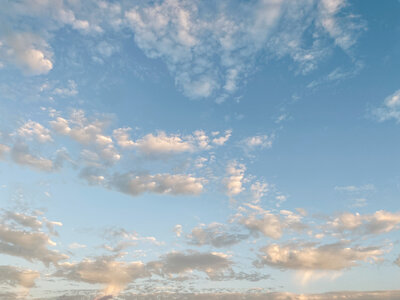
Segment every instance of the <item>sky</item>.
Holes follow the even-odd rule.
[[[6,300],[24,299],[31,300],[241,299],[302,300],[347,299],[400,299],[400,159],[400,1],[344,0],[233,0],[225,1],[155,0],[151,1],[39,0],[0,0],[0,298]]]

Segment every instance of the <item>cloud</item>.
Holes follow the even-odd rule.
[[[313,1],[294,3],[290,1],[270,0],[242,3],[233,10],[223,4],[208,5],[198,2],[170,0],[134,7],[125,13],[126,20],[135,35],[135,41],[148,57],[163,59],[174,77],[177,86],[189,97],[200,98],[218,95],[217,99],[224,99],[238,89],[249,74],[256,59],[263,55],[280,58],[287,56],[300,65],[303,73],[315,68],[319,60],[328,55],[330,47],[329,40],[346,52],[353,46],[364,24],[355,15],[344,13],[347,1],[322,1],[317,7]],[[305,35],[312,37],[312,41],[306,45]]]
[[[271,148],[274,136],[260,135],[257,136],[249,137],[244,140],[243,143],[246,148],[250,150],[254,150],[256,148],[262,148],[260,149],[267,148]]]
[[[49,142],[53,141],[53,140],[50,134],[50,130],[46,128],[42,125],[39,123],[32,121],[28,121],[22,126],[17,130],[17,134],[21,137],[28,138],[34,138],[38,141],[42,143]]]
[[[374,235],[386,233],[400,228],[400,213],[393,213],[382,210],[374,212],[374,214],[366,215],[355,214],[349,213],[344,213],[338,216],[328,223],[329,226],[335,230],[341,232],[349,232],[353,234],[358,234],[363,236],[368,235],[374,234]]]
[[[148,267],[151,271],[161,275],[181,274],[186,272],[199,271],[206,273],[210,277],[218,274],[222,271],[230,268],[232,263],[226,254],[217,252],[207,253],[196,252],[192,251],[187,253],[176,252],[172,252],[165,255],[158,261],[148,263]]]
[[[38,272],[30,270],[23,270],[19,268],[12,266],[0,266],[0,284],[5,284],[13,286],[21,286],[25,288],[31,288],[35,286],[35,280],[41,276]]]
[[[25,33],[15,33],[9,36],[5,39],[6,45],[8,48],[7,55],[9,60],[11,61],[21,69],[28,75],[38,75],[47,74],[53,67],[52,57],[53,55],[47,43],[41,38],[31,33]]]
[[[272,244],[261,249],[261,253],[256,265],[260,266],[267,265],[282,269],[309,270],[326,270],[337,271],[350,268],[357,265],[361,262],[366,261],[378,261],[384,252],[376,247],[350,247],[346,244],[340,243],[323,245],[318,247],[312,246],[303,246],[293,245],[281,246],[277,244]]]
[[[21,257],[31,262],[36,261],[41,261],[44,265],[48,266],[52,264],[56,266],[59,262],[68,258],[67,256],[58,252],[58,251],[49,249],[49,247],[57,245],[50,238],[48,234],[40,230],[38,219],[35,223],[34,217],[27,215],[12,213],[7,212],[3,217],[0,224],[0,253],[14,256]],[[19,226],[30,227],[30,232]]]
[[[11,150],[11,156],[13,161],[18,164],[27,166],[33,169],[50,172],[53,171],[55,166],[53,161],[49,159],[42,157],[33,155],[30,151],[29,147],[27,145],[20,143],[16,143]]]
[[[212,142],[217,145],[220,146],[224,145],[229,139],[230,138],[232,134],[232,130],[226,130],[225,133],[225,135],[223,136],[213,138]]]
[[[129,173],[124,174],[115,174],[110,182],[110,186],[121,192],[128,194],[132,196],[136,196],[147,192],[159,194],[184,195],[199,195],[203,190],[204,179],[182,174],[167,174],[145,175],[136,175]]]
[[[308,227],[302,223],[302,216],[299,215],[287,210],[281,210],[279,214],[274,214],[267,210],[262,209],[261,207],[250,204],[246,205],[253,210],[249,212],[244,208],[241,209],[243,212],[236,216],[238,222],[247,228],[252,233],[257,236],[261,234],[270,238],[275,239],[280,239],[282,236],[285,229],[289,229],[293,230],[300,231]]]
[[[101,284],[105,286],[104,293],[107,295],[116,295],[122,291],[128,284],[139,278],[148,276],[144,263],[139,261],[135,262],[127,262],[117,261],[115,256],[103,256],[90,260],[86,260],[76,263],[62,263],[57,271],[53,276],[66,278],[66,279],[78,282],[84,282],[92,284]]]
[[[143,155],[152,157],[156,157],[160,155],[168,155],[185,152],[190,152],[194,150],[194,147],[190,141],[186,141],[182,139],[179,135],[173,135],[167,136],[165,132],[161,131],[156,135],[148,134],[140,139],[136,141],[135,145],[138,149]]]
[[[385,98],[385,99],[382,106],[373,110],[372,112],[379,122],[381,122],[393,119],[397,122],[400,122],[400,89],[399,89],[392,94]]]
[[[187,236],[190,244],[198,246],[209,245],[219,248],[232,246],[240,242],[248,237],[248,235],[237,233],[230,233],[225,225],[217,223],[212,223],[207,226],[203,225],[193,228],[191,234]]]
[[[182,235],[183,229],[182,225],[178,224],[176,225],[175,225],[173,230],[178,238],[179,237]]]
[[[89,147],[91,150],[84,149],[88,154],[92,149],[97,156],[99,157],[94,160],[98,160],[100,164],[110,165],[114,164],[120,160],[121,156],[115,147],[112,137],[104,133],[104,131],[108,124],[107,120],[102,120],[96,119],[91,122],[86,118],[84,111],[80,110],[74,110],[71,115],[69,120],[58,116],[56,119],[49,122],[53,130],[60,135],[68,136],[69,137],[85,147]]]
[[[244,175],[246,168],[244,164],[240,164],[235,161],[229,163],[226,169],[226,172],[228,176],[224,180],[225,185],[226,189],[226,194],[229,196],[234,196],[239,194],[244,190],[243,183],[244,179]]]

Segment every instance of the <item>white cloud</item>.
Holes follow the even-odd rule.
[[[195,98],[208,97],[216,93],[220,94],[222,99],[236,91],[247,75],[256,58],[263,50],[267,55],[281,57],[288,55],[306,72],[316,67],[318,61],[328,53],[329,43],[323,44],[327,36],[333,40],[334,44],[347,51],[352,47],[363,24],[355,15],[342,14],[346,6],[346,1],[322,1],[316,9],[314,2],[296,2],[273,0],[258,1],[240,5],[237,10],[231,12],[226,5],[208,5],[182,0],[170,0],[155,4],[138,6],[126,12],[125,16],[128,23],[135,34],[135,41],[149,58],[162,58],[175,78],[176,84],[187,96]],[[305,45],[304,36],[310,32],[313,39],[310,46]]]
[[[160,155],[168,155],[178,153],[194,151],[193,145],[188,141],[183,140],[179,135],[166,135],[166,132],[161,131],[156,134],[158,135],[148,134],[140,139],[136,141],[135,145],[143,155],[152,157]]]
[[[53,141],[52,136],[51,138],[50,130],[44,127],[44,126],[37,122],[32,121],[28,121],[17,130],[18,135],[25,138],[34,138],[38,141],[43,143]]]
[[[384,253],[381,249],[374,247],[348,247],[348,245],[340,243],[328,244],[317,247],[313,246],[297,246],[293,245],[281,246],[277,244],[272,244],[261,249],[261,253],[257,262],[258,266],[267,265],[274,267],[285,269],[308,270],[326,270],[337,271],[350,268],[364,261],[370,261],[374,262],[379,260]]]
[[[176,225],[175,226],[173,230],[178,238],[179,237],[182,235],[183,229],[182,225],[178,224]]]
[[[366,215],[355,214],[349,213],[344,213],[335,218],[327,224],[335,230],[341,232],[350,232],[350,233],[363,235],[363,236],[371,234],[381,234],[389,232],[400,228],[400,213],[393,213],[382,210],[374,212],[374,214]]]
[[[183,195],[199,195],[203,190],[203,184],[205,180],[201,178],[192,177],[191,175],[175,174],[138,175],[128,174],[121,175],[115,174],[111,182],[111,186],[120,191],[129,195],[136,196],[147,192],[160,194]]]
[[[387,97],[385,99],[382,106],[373,110],[373,113],[377,118],[379,122],[387,121],[388,120],[393,119],[397,122],[400,122],[400,89],[395,92]]]
[[[224,181],[225,185],[227,191],[226,192],[228,196],[234,196],[239,194],[244,190],[243,183],[244,179],[244,175],[246,168],[244,164],[240,164],[235,161],[232,161],[227,167],[226,172],[228,176],[229,177],[226,177]]]
[[[66,279],[79,282],[84,282],[92,284],[100,284],[105,285],[104,294],[115,296],[119,293],[130,283],[136,279],[142,277],[147,276],[144,263],[139,261],[135,262],[129,262],[117,261],[115,256],[104,256],[102,257],[98,257],[93,260],[84,260],[78,263],[66,263],[60,264],[59,269],[54,275],[54,276],[66,278]]]
[[[52,57],[53,55],[45,41],[36,35],[29,33],[15,33],[6,38],[6,46],[8,46],[7,56],[9,57],[9,60],[13,62],[24,71],[27,75],[36,75],[47,74],[53,67]]]
[[[240,224],[244,225],[250,232],[256,235],[262,234],[273,239],[279,239],[282,237],[284,230],[289,230],[300,231],[304,229],[306,225],[302,223],[302,216],[287,210],[281,210],[279,214],[275,214],[256,205],[250,204],[245,205],[252,210],[249,211],[243,207],[241,209],[241,213],[235,217]]]

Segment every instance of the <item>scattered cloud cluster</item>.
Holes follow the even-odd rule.
[[[52,264],[56,266],[62,261],[68,258],[68,256],[52,249],[57,244],[51,240],[51,233],[42,230],[43,225],[49,227],[52,229],[54,225],[62,225],[57,222],[50,222],[46,220],[39,220],[39,216],[31,216],[24,214],[10,212],[6,212],[1,216],[0,231],[0,253],[23,258],[30,262],[39,261],[48,266]]]

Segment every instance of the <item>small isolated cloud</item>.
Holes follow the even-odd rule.
[[[379,260],[383,254],[382,249],[375,247],[349,247],[349,245],[340,243],[317,246],[305,246],[291,245],[281,246],[277,244],[272,244],[260,250],[259,260],[255,263],[259,266],[268,265],[272,267],[283,269],[306,270],[323,270],[338,271],[351,268],[361,262],[370,261],[375,262]]]
[[[254,150],[258,148],[262,149],[267,148],[271,148],[272,146],[273,141],[274,137],[272,134],[271,136],[265,135],[259,135],[257,136],[249,137],[243,140],[242,144],[243,144],[246,149],[250,150]]]
[[[165,132],[161,131],[156,134],[158,135],[149,134],[140,139],[136,141],[135,145],[142,154],[146,156],[154,157],[160,155],[168,155],[185,152],[189,152],[194,150],[194,146],[191,142],[186,140],[178,135],[172,135],[168,136]]]
[[[121,192],[134,196],[144,193],[169,194],[174,195],[199,195],[203,190],[203,184],[205,180],[201,178],[197,178],[190,175],[178,174],[167,174],[145,175],[136,175],[129,173],[124,174],[115,174],[110,182],[110,186]]]
[[[220,274],[221,272],[230,268],[232,263],[227,255],[219,252],[204,253],[191,251],[186,253],[178,252],[172,252],[162,256],[160,260],[148,263],[148,269],[155,274],[165,275],[169,276],[175,274],[180,274],[195,271],[200,271],[206,273],[211,279],[212,276]]]
[[[220,146],[224,145],[229,139],[230,138],[232,134],[232,130],[226,130],[224,135],[217,137],[213,138],[212,142],[217,145]]]
[[[372,112],[379,122],[381,122],[393,119],[394,120],[398,123],[400,122],[400,89],[397,91],[385,98],[381,107],[374,109]]]
[[[280,239],[282,236],[285,229],[288,229],[300,231],[304,229],[306,225],[302,223],[302,216],[299,215],[287,210],[281,210],[279,214],[275,214],[258,206],[247,204],[247,206],[252,210],[248,211],[247,209],[242,208],[242,213],[238,217],[238,222],[246,228],[253,234],[257,236],[260,234],[267,237],[274,239]]]
[[[226,169],[227,176],[224,180],[225,185],[226,189],[226,194],[229,196],[234,196],[239,194],[244,190],[243,183],[244,179],[244,175],[246,168],[247,167],[243,164],[237,163],[236,161],[232,161],[234,162],[229,163]]]
[[[181,237],[183,230],[183,229],[182,225],[178,224],[176,225],[175,225],[173,230],[175,233],[177,237]]]
[[[217,223],[212,223],[207,226],[203,225],[193,228],[191,234],[187,236],[190,244],[198,246],[209,245],[219,248],[232,246],[242,241],[248,237],[249,235],[232,232],[230,232],[226,225],[221,224]]]

